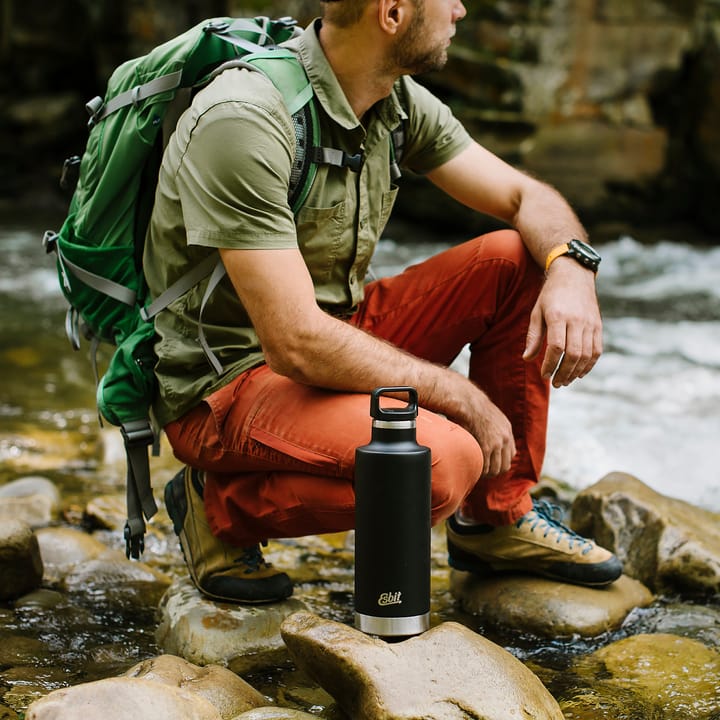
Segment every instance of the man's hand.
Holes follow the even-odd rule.
[[[511,423],[505,415],[483,392],[478,389],[477,398],[473,398],[473,412],[467,428],[476,439],[483,451],[484,460],[483,475],[495,476],[507,471],[516,453],[516,448]]]
[[[541,351],[543,336],[547,337],[547,347],[541,368],[544,377],[551,378],[554,387],[566,386],[590,371],[602,353],[602,324],[595,286],[595,277],[591,271],[583,268],[572,258],[562,257],[553,262],[548,272],[546,281],[531,314],[524,359],[533,359]]]

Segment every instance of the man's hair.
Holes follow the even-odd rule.
[[[321,0],[323,6],[323,18],[329,23],[339,27],[348,27],[358,22],[362,15],[369,0]]]

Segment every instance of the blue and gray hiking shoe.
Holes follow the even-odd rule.
[[[271,564],[265,561],[259,544],[242,548],[235,547],[223,542],[212,534],[205,513],[203,498],[204,485],[199,471],[186,468],[175,476],[165,487],[165,504],[181,546],[192,581],[201,593],[216,601],[255,604],[284,600],[293,593],[293,585],[287,574],[275,570]]]
[[[511,525],[498,527],[483,525],[464,525],[454,515],[447,520],[447,538],[449,565],[456,569],[482,575],[500,572],[517,572],[534,574],[565,582],[592,587],[607,586],[622,575],[622,565],[615,555],[569,529],[556,518],[556,507],[544,501],[533,500],[533,509]]]

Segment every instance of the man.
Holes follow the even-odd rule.
[[[240,602],[266,602],[285,598],[293,592],[290,578],[264,561],[260,548],[262,540],[347,530],[354,521],[353,464],[355,448],[370,439],[369,392],[379,386],[414,386],[419,395],[418,441],[432,449],[432,504],[434,524],[446,520],[450,565],[478,573],[517,569],[594,587],[609,584],[622,573],[614,555],[566,529],[529,497],[543,463],[550,379],[559,388],[588,373],[601,353],[601,323],[595,289],[596,256],[586,244],[586,233],[568,205],[553,189],[513,169],[472,140],[446,107],[407,76],[441,68],[465,6],[457,0],[326,0],[323,17],[288,44],[304,65],[318,102],[322,143],[364,158],[359,168],[321,166],[306,203],[294,218],[286,199],[296,139],[281,97],[262,74],[235,69],[224,72],[195,98],[170,140],[162,166],[145,257],[149,289],[156,296],[205,256],[218,251],[228,276],[203,303],[207,282],[193,289],[157,317],[159,398],[154,409],[178,458],[189,467],[166,486],[166,502],[195,585],[210,598]],[[365,284],[365,273],[397,192],[389,177],[390,134],[401,121],[405,127],[403,163],[470,208],[504,220],[512,227],[459,245],[397,276]],[[471,351],[468,379],[447,367],[467,343]],[[214,372],[197,341],[201,308],[203,334],[223,369]]]

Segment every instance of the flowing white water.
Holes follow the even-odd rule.
[[[597,284],[604,316],[604,354],[591,373],[571,386],[552,390],[545,473],[581,490],[612,471],[629,472],[657,491],[720,511],[720,471],[717,459],[720,449],[720,247],[711,249],[664,242],[648,246],[626,237],[599,247],[603,260]],[[435,244],[412,246],[383,241],[378,254],[378,274],[389,274],[442,248]],[[456,365],[461,371],[466,365],[467,357],[460,357]]]
[[[604,260],[597,287],[605,310],[605,353],[591,373],[568,388],[553,390],[545,471],[582,489],[607,473],[616,470],[632,473],[657,491],[715,510],[720,510],[720,471],[717,460],[720,443],[720,248],[700,248],[668,243],[644,246],[626,237],[600,248]]]

